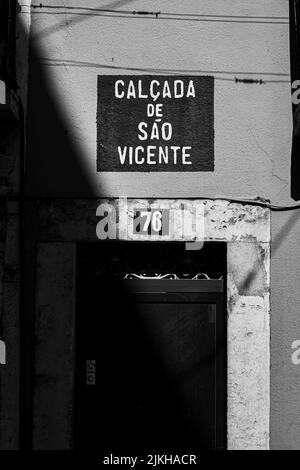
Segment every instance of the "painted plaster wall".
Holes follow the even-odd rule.
[[[122,11],[138,10],[201,14],[282,17],[286,19],[257,24],[259,19],[250,23],[210,21],[187,21],[182,19],[144,18],[134,14],[128,17],[84,15],[84,11],[33,9],[31,34],[36,60],[47,77],[47,88],[53,96],[53,104],[63,116],[65,128],[58,133],[54,118],[51,123],[45,107],[47,98],[40,75],[31,77],[32,104],[31,119],[34,138],[28,145],[29,156],[27,164],[28,190],[30,194],[78,196],[82,189],[76,180],[72,180],[76,165],[83,166],[92,191],[114,197],[121,195],[145,197],[196,197],[201,193],[208,196],[261,196],[274,199],[281,190],[280,198],[288,195],[288,187],[291,114],[290,105],[288,33],[288,0],[257,0],[250,2],[243,0],[189,0],[184,3],[180,0],[153,1],[131,0],[101,2],[90,0],[83,3],[85,7],[111,8]],[[215,76],[215,172],[187,174],[117,174],[96,174],[96,129],[97,75],[102,74],[136,74],[141,73],[202,74]],[[63,167],[60,156],[65,131],[76,147],[76,154],[70,156],[68,167]],[[257,78],[266,80],[266,85],[248,85],[233,82],[235,76],[242,78]],[[43,4],[64,6],[65,2],[51,0]],[[73,0],[66,5],[79,5]],[[57,145],[52,144],[54,137],[58,139]]]
[[[289,196],[289,177],[291,134],[291,116],[289,70],[288,2],[284,0],[204,0],[108,1],[87,0],[83,6],[129,10],[137,10],[220,15],[236,15],[285,17],[281,21],[269,23],[207,22],[133,17],[129,18],[75,15],[60,10],[60,14],[45,14],[37,10],[32,16],[32,40],[39,69],[47,78],[47,84],[41,82],[41,75],[32,76],[29,104],[35,139],[29,142],[27,168],[28,174],[27,190],[32,195],[59,196],[102,195],[116,197],[120,195],[135,197],[264,197],[281,204],[291,203]],[[214,70],[215,79],[215,172],[202,174],[114,174],[96,175],[96,86],[98,74],[173,73],[207,73]],[[300,367],[291,364],[291,342],[300,338],[299,306],[300,302],[300,272],[299,268],[300,248],[300,224],[298,212],[272,214],[271,295],[272,316],[271,327],[271,448],[300,449],[300,404],[299,393]],[[263,85],[248,85],[233,82],[235,76],[242,78],[262,78],[267,82]],[[53,121],[46,118],[43,102],[50,97],[56,112],[51,115]],[[47,4],[64,6],[65,2],[58,0],[48,0]],[[79,4],[72,0],[67,6]],[[62,118],[55,122],[57,114]]]

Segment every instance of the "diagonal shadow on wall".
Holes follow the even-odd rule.
[[[41,54],[33,40],[30,45],[30,68],[27,125],[27,141],[24,184],[25,190],[23,196],[24,205],[22,225],[23,229],[22,252],[22,296],[21,317],[22,339],[21,424],[20,436],[22,449],[31,450],[33,446],[33,399],[35,386],[47,386],[47,381],[52,381],[56,379],[47,375],[46,367],[43,374],[36,378],[35,371],[36,352],[40,338],[35,330],[36,322],[36,252],[38,225],[37,208],[42,197],[52,199],[101,197],[101,188],[97,188],[97,194],[87,174],[85,163],[86,156],[83,148],[72,136],[71,122],[67,112],[58,101],[55,86],[47,72],[47,68],[43,67],[40,60]],[[163,382],[165,372],[152,351],[147,336],[146,324],[137,324],[135,332],[141,344],[149,344],[149,356],[153,355],[152,359]],[[50,400],[41,419],[46,436],[50,428],[48,419],[51,414],[52,404]],[[44,443],[43,450],[55,450],[51,445],[51,438],[62,451],[62,448],[53,434],[49,433],[49,441]],[[55,311],[44,333],[51,335],[51,322],[60,323]],[[181,402],[177,399],[173,388],[168,389],[170,401],[174,400],[180,410]],[[45,33],[49,34],[65,27],[64,22]],[[212,359],[208,356],[196,366],[197,370]],[[193,369],[180,379],[184,381],[197,371]],[[129,2],[119,1],[106,6],[119,6]],[[120,310],[119,317],[124,323],[124,316]],[[67,314],[62,308],[58,315]],[[75,21],[81,21],[85,18],[79,17]],[[55,168],[55,178],[48,176],[53,174]],[[55,338],[52,343],[55,348]],[[176,424],[180,428],[180,421]],[[53,400],[58,399],[53,395]]]
[[[294,227],[299,221],[300,217],[300,210],[296,211],[292,211],[290,215],[286,221],[276,235],[272,240],[271,249],[271,253],[272,257],[273,257],[284,241],[290,234]],[[260,273],[260,265],[258,260],[254,267],[247,275],[244,279],[241,284],[241,290],[245,291],[249,290],[250,287]]]
[[[66,21],[64,20],[48,28],[45,28],[39,35],[39,37],[46,37],[54,33],[58,32],[66,27]],[[99,8],[103,10],[108,9],[113,9],[124,6],[133,2],[135,0],[116,0],[111,2],[110,2],[103,5],[99,5]],[[68,19],[68,25],[75,25],[87,20],[87,16],[79,13],[72,13],[72,17]],[[33,9],[33,15],[35,12]],[[52,11],[51,14],[55,14]],[[67,6],[66,9],[67,12]]]

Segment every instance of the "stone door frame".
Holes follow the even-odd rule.
[[[143,204],[151,207],[180,208],[184,202],[192,210],[201,208],[204,215],[204,240],[227,242],[227,449],[269,449],[270,391],[270,210],[255,204],[244,205],[221,200],[153,199],[129,199],[126,211],[129,218],[136,204]],[[35,295],[35,331],[36,345],[34,371],[33,440],[35,449],[72,449],[72,403],[74,364],[74,336],[76,305],[76,243],[96,241],[97,207],[103,203],[112,205],[120,215],[119,199],[95,199],[91,200],[44,200],[35,205],[37,234],[36,243],[37,259]],[[118,217],[116,221],[116,239],[130,239],[123,226],[125,217]],[[175,229],[169,241],[183,240],[182,234]],[[197,242],[197,236],[192,239]]]

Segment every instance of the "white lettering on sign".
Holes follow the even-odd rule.
[[[293,340],[292,346],[291,346],[293,350],[296,350],[292,353],[291,360],[294,365],[299,365],[300,363],[300,340],[295,340],[294,342]]]
[[[145,146],[117,146],[119,160],[122,166],[133,165],[165,165],[174,164],[191,165],[191,146],[162,146],[149,145]],[[195,98],[196,95],[193,80],[190,80],[187,85],[183,80],[174,80],[171,85],[166,79],[163,83],[155,79],[150,82],[148,87],[144,89],[143,81],[139,79],[136,85],[133,80],[130,80],[127,86],[123,80],[116,80],[115,85],[115,97],[119,99],[149,99],[149,96],[155,102],[159,97],[166,98],[174,98],[179,99],[184,97],[189,98]],[[159,103],[155,104],[149,103],[146,109],[146,116],[155,119],[151,124],[144,121],[139,122],[137,128],[138,133],[137,136],[140,141],[170,141],[173,136],[173,131],[172,124],[166,121],[162,123],[163,113],[163,104]]]
[[[148,123],[144,122],[140,122],[138,125],[138,129],[140,132],[138,135],[139,140],[148,140],[146,139],[155,140],[160,140],[161,137],[165,141],[169,141],[172,137],[172,127],[171,123],[167,122],[160,124],[161,119],[159,119],[154,122],[149,128],[149,132],[147,132],[148,127]]]
[[[173,99],[171,98],[179,99],[185,97],[189,98],[190,97],[195,98],[196,95],[193,80],[190,80],[187,85],[181,80],[176,80],[170,85],[166,79],[162,84],[157,80],[151,80],[149,88],[144,88],[143,81],[139,79],[136,86],[133,80],[129,80],[128,84],[125,88],[125,83],[122,79],[115,82],[115,97],[119,99],[125,98],[128,99],[147,99],[152,98],[153,101],[157,101],[158,97]]]
[[[121,165],[142,165],[146,163],[150,165],[165,164],[173,163],[174,164],[180,163],[184,165],[191,165],[190,156],[191,146],[186,146],[182,147],[178,146],[158,146],[150,145],[145,147],[141,146],[133,147],[126,146],[122,147],[118,146],[118,152]]]

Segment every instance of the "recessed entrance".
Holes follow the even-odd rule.
[[[88,350],[108,337],[104,320],[122,326],[124,306],[117,310],[113,307],[116,297],[121,298],[116,283],[129,274],[149,276],[175,274],[181,279],[190,279],[203,272],[213,279],[218,279],[222,275],[226,284],[227,382],[227,449],[267,450],[269,446],[270,383],[270,210],[254,205],[245,205],[217,200],[184,200],[184,206],[191,212],[204,214],[204,231],[183,235],[180,222],[175,216],[174,231],[163,241],[146,241],[144,235],[135,236],[133,241],[127,222],[133,220],[135,207],[163,208],[178,211],[182,206],[183,200],[128,200],[128,205],[120,205],[119,201],[103,199],[102,204],[113,204],[117,215],[112,232],[116,234],[116,240],[109,242],[96,241],[95,227],[97,222],[89,216],[99,205],[93,201],[39,201],[28,206],[30,226],[36,219],[38,230],[29,250],[36,246],[36,269],[34,286],[31,271],[25,276],[26,290],[36,294],[27,296],[26,319],[34,312],[34,325],[27,321],[29,338],[34,328],[36,345],[34,353],[32,420],[34,424],[27,429],[26,436],[31,446],[30,429],[33,429],[32,445],[35,450],[62,449],[74,449],[73,426],[75,420],[77,448],[90,442],[91,436],[99,435],[101,422],[92,403],[89,411],[86,407],[90,396],[85,381],[95,378],[98,385],[102,365],[110,362],[107,353],[96,362],[96,375],[93,371],[95,364],[91,361],[86,369],[86,359],[94,360],[95,349]],[[202,250],[185,251],[185,242],[202,240],[206,241]],[[92,414],[91,425],[82,428],[78,409]],[[30,394],[26,394],[26,409],[30,418]],[[74,406],[74,374],[76,362],[76,402]],[[109,291],[104,284],[109,279],[115,287]],[[48,220],[53,232],[49,233],[48,226],[41,221]],[[100,403],[101,394],[96,394],[96,403]],[[78,337],[75,343],[73,334],[75,329]],[[26,358],[26,367],[30,365]]]
[[[95,244],[78,244],[78,291],[75,406],[75,449],[100,449],[104,452],[162,450],[183,452],[202,449],[220,449],[226,446],[226,321],[225,307],[226,243],[207,243],[201,251],[186,252],[183,243],[135,242],[104,242]]]

